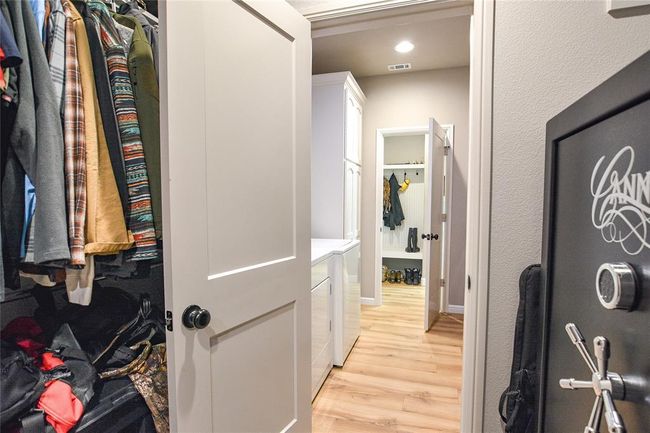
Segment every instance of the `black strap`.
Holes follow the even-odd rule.
[[[28,415],[24,417],[20,420],[21,424],[21,433],[45,433],[45,423],[44,412],[41,410],[32,410]]]

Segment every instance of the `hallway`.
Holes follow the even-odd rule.
[[[427,334],[422,332],[424,288],[400,285],[384,285],[383,298],[385,304],[380,307],[362,306],[362,325],[361,334],[343,368],[334,368],[313,404],[313,433],[412,433],[457,432],[460,428],[460,401],[463,333],[462,316],[443,316]]]

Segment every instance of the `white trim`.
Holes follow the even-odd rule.
[[[440,125],[445,129],[449,146],[449,150],[445,160],[445,180],[446,184],[445,199],[445,205],[446,221],[444,222],[443,249],[443,274],[442,278],[446,281],[441,293],[442,297],[441,302],[442,311],[447,311],[449,304],[449,291],[450,289],[449,280],[451,265],[451,236],[452,218],[453,178],[455,126],[451,124]]]
[[[466,287],[465,306],[463,368],[463,385],[461,393],[461,433],[483,432],[483,416],[485,392],[485,371],[488,303],[488,294],[491,188],[492,126],[492,98],[494,38],[494,18],[495,0],[475,1],[471,27],[470,82],[470,116],[468,182],[466,260],[467,275],[471,280],[471,288]]]
[[[374,299],[377,305],[382,305],[382,273],[383,233],[383,181],[384,177],[383,173],[384,159],[384,136],[379,128],[376,133],[375,147],[376,151],[376,172],[375,216],[375,226],[373,231],[375,240],[375,261],[374,272],[375,276],[374,293]]]
[[[448,305],[445,311],[452,314],[464,314],[464,306],[462,305]]]
[[[412,126],[408,127],[381,128],[376,131],[375,149],[376,153],[376,198],[375,206],[377,217],[374,233],[375,237],[375,279],[374,298],[368,298],[374,300],[374,305],[382,305],[382,259],[386,257],[422,260],[422,284],[426,287],[426,281],[428,274],[427,244],[422,248],[422,252],[418,254],[398,252],[391,252],[387,254],[383,250],[383,220],[382,216],[383,204],[383,186],[384,170],[388,167],[384,163],[384,137],[424,134],[426,138],[430,131],[428,126]],[[450,247],[451,209],[452,185],[451,180],[453,176],[453,155],[455,128],[454,124],[445,124],[440,125],[445,131],[450,147],[449,155],[451,163],[446,174],[449,180],[448,193],[446,206],[447,220],[443,237],[442,266],[441,270],[445,273],[440,277],[445,279],[446,285],[442,288],[440,303],[441,311],[446,311],[449,297],[449,287]],[[430,214],[425,211],[425,228],[430,218]],[[425,193],[426,197],[430,198],[431,191],[427,189]],[[417,166],[424,167],[425,173],[429,172],[425,164]],[[390,167],[407,167],[409,165],[395,165]]]
[[[376,305],[382,305],[382,271],[383,245],[383,190],[384,168],[384,137],[407,135],[427,134],[429,130],[428,126],[414,126],[410,127],[378,128],[376,132],[375,148],[376,154],[376,158],[375,162],[376,174],[375,214],[376,214],[374,234],[375,238],[375,285],[374,290]]]
[[[367,297],[361,297],[360,299],[360,303],[364,305],[370,305],[377,306],[382,304],[377,302],[375,298]]]
[[[314,39],[391,27],[406,25],[411,25],[471,15],[472,7],[467,5],[456,5],[453,7],[442,9],[434,4],[429,3],[421,5],[406,7],[396,10],[387,10],[365,14],[362,18],[358,16],[345,17],[321,21],[312,21],[312,36]]]
[[[322,10],[318,5],[302,9],[303,14],[309,21],[314,22],[330,20],[340,18],[351,17],[356,18],[363,14],[389,11],[398,8],[402,11],[406,8],[425,5],[429,8],[436,9],[454,7],[458,4],[457,0],[376,0],[367,3]],[[467,6],[467,2],[463,2],[462,6]],[[365,20],[367,17],[359,17]]]

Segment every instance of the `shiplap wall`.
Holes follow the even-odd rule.
[[[397,226],[394,231],[385,226],[382,233],[383,239],[383,251],[399,251],[404,252],[407,246],[408,232],[409,227],[416,227],[418,230],[418,237],[422,233],[424,222],[425,183],[424,182],[424,170],[418,169],[418,176],[415,169],[384,170],[385,177],[389,180],[393,172],[394,172],[399,182],[403,183],[405,170],[411,182],[407,190],[399,193],[399,196],[405,218],[401,226]],[[419,241],[417,246],[421,247],[421,241]]]

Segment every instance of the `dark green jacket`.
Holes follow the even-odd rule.
[[[128,64],[135,100],[150,185],[150,189],[156,236],[160,238],[162,230],[160,141],[159,100],[159,91],[153,57],[152,49],[141,25],[134,17],[114,14],[114,19],[119,23],[135,31],[130,45],[128,49]]]

